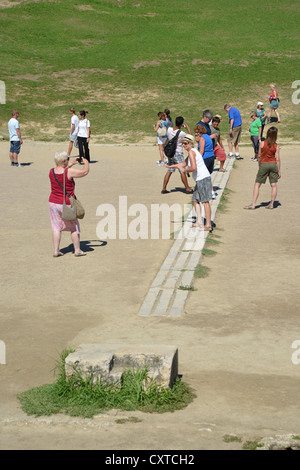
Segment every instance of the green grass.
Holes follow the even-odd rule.
[[[184,290],[193,291],[198,290],[192,285],[181,285],[177,288],[180,290]]]
[[[291,104],[292,82],[299,78],[299,9],[294,0],[264,2],[262,10],[261,2],[254,0],[246,6],[238,0],[220,0],[214,5],[193,0],[184,3],[174,0],[171,9],[168,0],[120,0],[57,0],[53,2],[40,1],[34,2],[26,1],[14,7],[0,10],[0,79],[6,83],[7,103],[0,106],[0,130],[4,137],[12,108],[19,108],[23,137],[39,140],[62,140],[67,138],[70,121],[68,110],[71,105],[77,109],[88,109],[92,127],[92,142],[132,142],[155,138],[152,127],[159,111],[169,106],[172,116],[183,115],[192,127],[199,119],[202,111],[208,107],[224,117],[220,127],[223,134],[229,128],[223,106],[227,101],[240,109],[244,120],[243,141],[249,142],[248,126],[250,122],[249,113],[258,101],[267,97],[270,83],[274,81],[280,91],[282,119],[279,137],[291,140],[299,138],[297,124],[298,106]]]
[[[227,434],[223,436],[223,441],[227,443],[236,442],[242,442],[242,439],[240,437],[233,435]]]
[[[113,408],[130,411],[137,410],[148,412],[173,412],[187,406],[195,396],[190,387],[178,378],[171,389],[161,387],[148,376],[147,369],[139,370],[128,370],[123,375],[122,382],[115,384],[109,384],[102,381],[96,384],[92,384],[92,378],[85,380],[77,373],[67,382],[64,367],[66,357],[71,351],[65,350],[61,355],[56,365],[57,379],[53,384],[48,384],[33,388],[18,395],[23,411],[28,415],[41,416],[63,413],[72,416],[78,416],[89,418]]]
[[[206,248],[203,248],[202,253],[203,256],[206,256],[211,257],[216,255],[217,254],[216,251]]]
[[[229,196],[234,192],[228,188],[225,188],[221,197],[220,200],[218,207],[218,211],[222,213],[226,213],[229,201]]]
[[[210,268],[200,264],[196,266],[194,273],[195,278],[203,278],[208,277],[210,272]]]

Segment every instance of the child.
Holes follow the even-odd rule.
[[[221,138],[220,134],[220,130],[218,126],[221,120],[218,116],[214,116],[216,117],[213,117],[212,122],[210,127],[213,134],[217,134],[217,138],[213,139],[214,150],[213,150],[215,155],[220,163],[219,171],[224,172],[228,171],[224,169],[224,163],[226,160],[226,154]]]

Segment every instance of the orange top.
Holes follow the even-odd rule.
[[[270,147],[268,147],[267,142],[267,140],[265,140],[264,143],[264,145],[261,151],[261,156],[260,163],[267,163],[276,162],[276,158],[275,158],[277,147],[278,144],[274,144]]]

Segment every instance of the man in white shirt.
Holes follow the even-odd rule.
[[[191,132],[188,124],[184,125],[184,118],[180,116],[176,117],[175,124],[175,128],[169,127],[167,130],[167,135],[169,142],[173,138],[182,127],[186,127],[190,135]],[[177,141],[177,144],[175,156],[173,157],[174,163],[178,164],[184,161],[183,148],[182,143],[182,139],[186,136],[186,132],[180,131]],[[175,170],[174,168],[169,168],[164,178],[163,183],[163,187],[161,193],[163,194],[170,193],[167,189],[167,185],[170,179],[171,175]],[[185,174],[178,169],[180,173],[181,179],[188,194],[192,194],[193,190],[189,186],[187,180],[186,174]]]
[[[11,163],[11,166],[18,167],[22,166],[18,162],[18,157],[20,152],[20,148],[23,141],[21,137],[20,125],[18,120],[19,114],[18,110],[12,110],[12,117],[8,123],[8,127],[10,142],[10,150],[9,155]]]
[[[68,157],[70,157],[72,151],[73,145],[76,141],[77,140],[78,128],[79,119],[75,112],[75,107],[74,109],[73,107],[69,109],[69,111],[72,117],[71,118],[71,125],[70,138],[68,152]]]

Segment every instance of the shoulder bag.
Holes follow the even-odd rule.
[[[85,214],[85,210],[80,202],[77,198],[72,196],[65,191],[65,170],[64,173],[64,185],[62,186],[58,180],[53,169],[53,173],[56,180],[59,185],[63,190],[64,191],[63,208],[62,215],[62,219],[68,221],[72,221],[76,219],[83,219]],[[69,206],[65,203],[65,195],[67,195],[70,201],[71,207],[67,207]]]
[[[164,148],[164,152],[166,156],[167,158],[168,156],[168,161],[169,165],[174,164],[172,161],[173,158],[176,152],[177,142],[181,130],[179,129],[175,135],[167,144]]]
[[[167,129],[162,122],[162,127],[158,127],[157,131],[157,135],[160,137],[165,137],[167,133]]]

